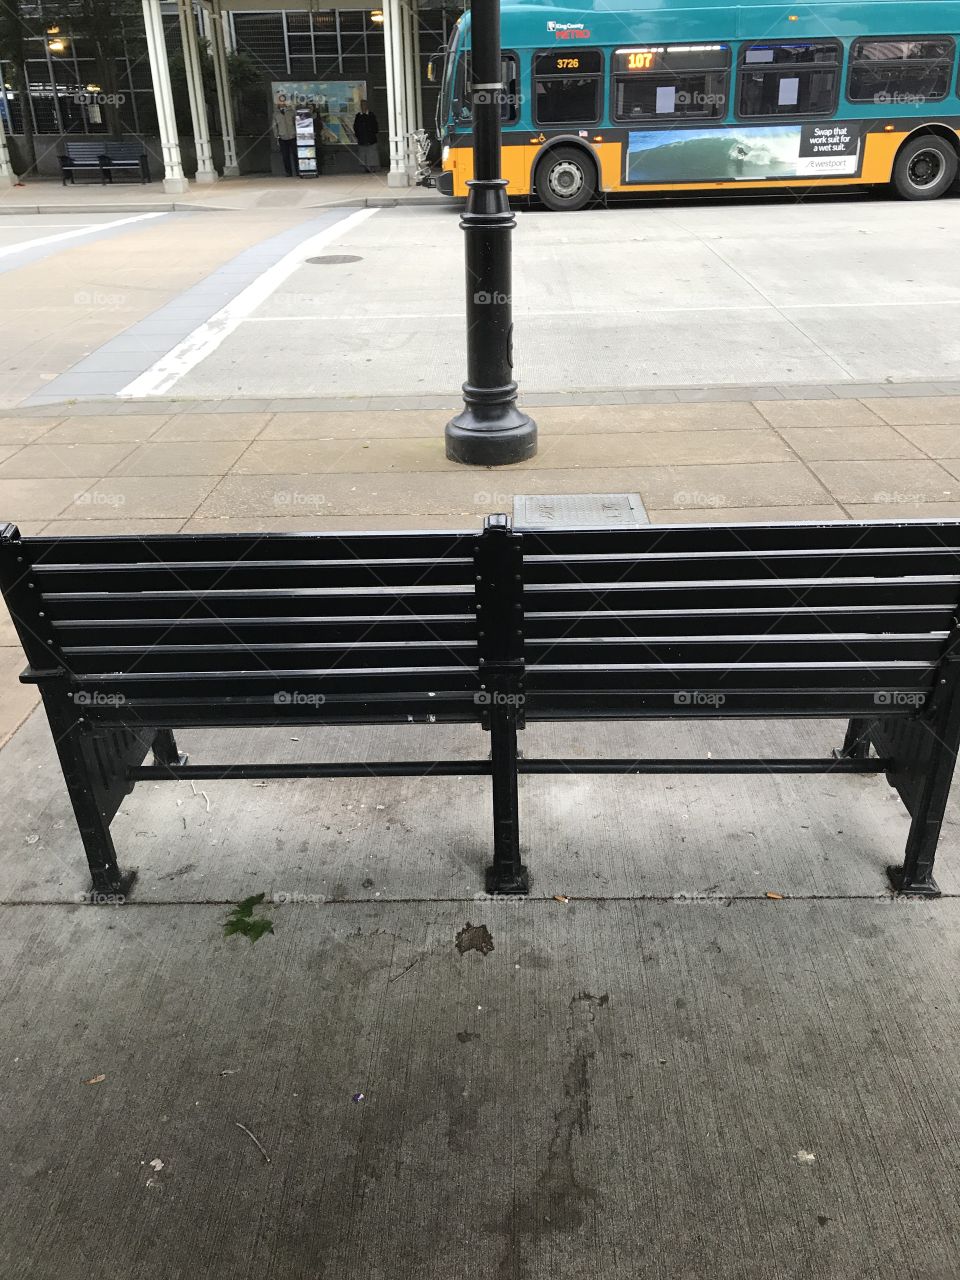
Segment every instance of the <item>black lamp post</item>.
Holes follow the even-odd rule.
[[[467,380],[463,385],[464,409],[446,427],[446,456],[452,460],[470,465],[488,466],[515,463],[535,455],[537,444],[537,424],[517,407],[517,384],[513,378],[513,336],[511,292],[511,232],[515,225],[500,168],[502,83],[499,0],[473,0],[471,7],[472,41],[472,91],[474,178],[468,182],[469,196],[460,224],[465,233],[467,343],[468,359]]]

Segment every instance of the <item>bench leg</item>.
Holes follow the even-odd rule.
[[[843,747],[833,751],[836,759],[869,759],[870,749],[869,732],[873,721],[863,718],[854,718],[849,721]]]
[[[153,741],[152,748],[154,759],[156,765],[179,765],[187,763],[188,756],[180,753],[172,729],[162,729],[157,731]]]
[[[922,725],[931,740],[929,761],[915,802],[911,808],[912,820],[903,867],[888,867],[888,877],[896,892],[925,897],[939,897],[941,892],[933,876],[934,865],[948,798],[956,765],[957,751],[956,740],[952,744],[942,739],[943,726]]]
[[[119,867],[109,824],[116,807],[105,790],[91,740],[74,724],[48,705],[49,718],[65,780],[89,866],[94,893],[126,897],[136,875],[135,871],[124,875]]]
[[[928,897],[941,896],[933,874],[935,858],[960,746],[960,661],[950,656],[941,667],[936,691],[924,717],[901,728],[898,736],[899,756],[893,772],[887,776],[897,788],[908,807],[912,820],[903,867],[887,869],[892,884],[897,892]]]
[[[521,896],[529,893],[528,869],[522,864],[520,853],[517,757],[517,716],[514,708],[494,707],[491,712],[492,791],[494,836],[494,859],[486,874],[486,891],[491,894]]]

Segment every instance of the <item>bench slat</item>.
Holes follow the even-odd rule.
[[[524,534],[525,556],[544,555],[565,558],[580,554],[611,554],[684,553],[699,555],[704,552],[791,550],[804,551],[831,548],[839,550],[853,548],[960,547],[960,519],[874,522],[838,522],[779,524],[657,525],[639,529],[561,530]]]
[[[398,612],[396,616],[352,618],[343,621],[333,618],[224,619],[220,621],[202,618],[141,620],[67,620],[54,622],[54,630],[64,646],[107,647],[112,644],[156,645],[241,643],[256,646],[268,636],[278,642],[287,640],[297,643],[316,641],[350,644],[368,639],[402,642],[436,640],[473,642],[476,634],[475,618],[471,615],[434,616],[405,618]]]
[[[879,662],[926,661],[932,669],[940,659],[947,635],[899,636],[848,635],[663,637],[638,640],[618,638],[599,642],[575,638],[560,638],[542,641],[526,641],[525,652],[528,672],[543,664],[568,667],[578,672],[587,667],[628,665],[635,661],[660,663],[667,666],[711,661],[739,667],[752,661],[776,663],[786,669],[806,662],[853,661],[869,665]]]
[[[123,592],[108,594],[44,594],[45,611],[52,620],[66,621],[71,619],[121,621],[132,621],[174,615],[186,618],[214,619],[247,617],[260,622],[323,615],[335,621],[341,618],[412,618],[443,615],[460,616],[472,606],[473,595],[471,587],[415,587],[404,588],[310,589],[282,591],[230,592],[206,591],[201,597],[186,591],[157,593]]]
[[[640,610],[620,611],[597,609],[586,613],[570,611],[527,613],[524,620],[525,634],[528,640],[562,637],[634,636],[638,638],[679,631],[691,636],[760,634],[834,634],[840,632],[860,631],[868,634],[945,633],[952,627],[952,611],[916,605],[899,609],[862,607],[858,608],[825,607],[821,608],[714,610]]]
[[[160,672],[201,671],[217,674],[240,671],[278,672],[307,669],[313,672],[339,670],[400,671],[458,665],[466,669],[476,669],[478,660],[476,646],[448,644],[431,640],[417,643],[334,645],[287,644],[251,646],[233,643],[205,647],[188,645],[115,647],[109,649],[87,648],[68,648],[63,651],[64,664],[74,674],[115,675],[125,673],[144,675]]]
[[[472,558],[477,535],[473,533],[433,531],[421,532],[400,531],[355,533],[161,534],[133,537],[120,535],[71,537],[67,539],[36,537],[29,540],[33,562],[37,566],[78,567],[107,564],[176,564],[196,562],[232,564],[237,561],[408,559],[434,560],[449,557]]]
[[[921,578],[960,575],[960,552],[951,548],[922,550],[862,550],[815,553],[794,552],[759,556],[747,552],[718,554],[709,558],[684,554],[638,558],[632,556],[615,559],[609,557],[550,559],[524,558],[524,579],[528,586],[576,583],[716,581],[726,579],[744,583],[770,580],[797,579],[885,578],[894,575],[900,578]]]
[[[300,566],[296,564],[217,566],[178,565],[173,569],[161,564],[138,566],[96,566],[80,569],[39,568],[34,572],[44,594],[83,594],[103,590],[107,581],[111,590],[148,592],[179,591],[193,594],[210,591],[244,591],[269,587],[297,587],[304,583],[320,582],[328,589],[344,590],[383,587],[462,585],[472,577],[472,564],[449,559],[433,563],[425,561],[382,562],[369,564],[358,561]]]
[[[526,586],[523,593],[525,612],[642,609],[708,609],[734,605],[743,608],[792,608],[802,603],[805,607],[886,605],[899,608],[910,604],[937,605],[956,611],[960,589],[960,577],[946,576],[913,581],[897,578],[795,579],[765,582],[728,580],[723,582],[698,581],[659,583],[614,582],[603,584],[566,584],[562,586]]]

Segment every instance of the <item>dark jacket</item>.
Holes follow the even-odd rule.
[[[356,114],[353,126],[357,144],[362,146],[377,145],[379,128],[376,116],[371,112]]]

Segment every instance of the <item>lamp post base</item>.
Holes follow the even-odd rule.
[[[448,423],[445,430],[446,458],[467,465],[488,467],[506,465],[522,462],[535,455],[537,450],[537,424],[514,404],[478,405],[467,403],[462,411]]]

